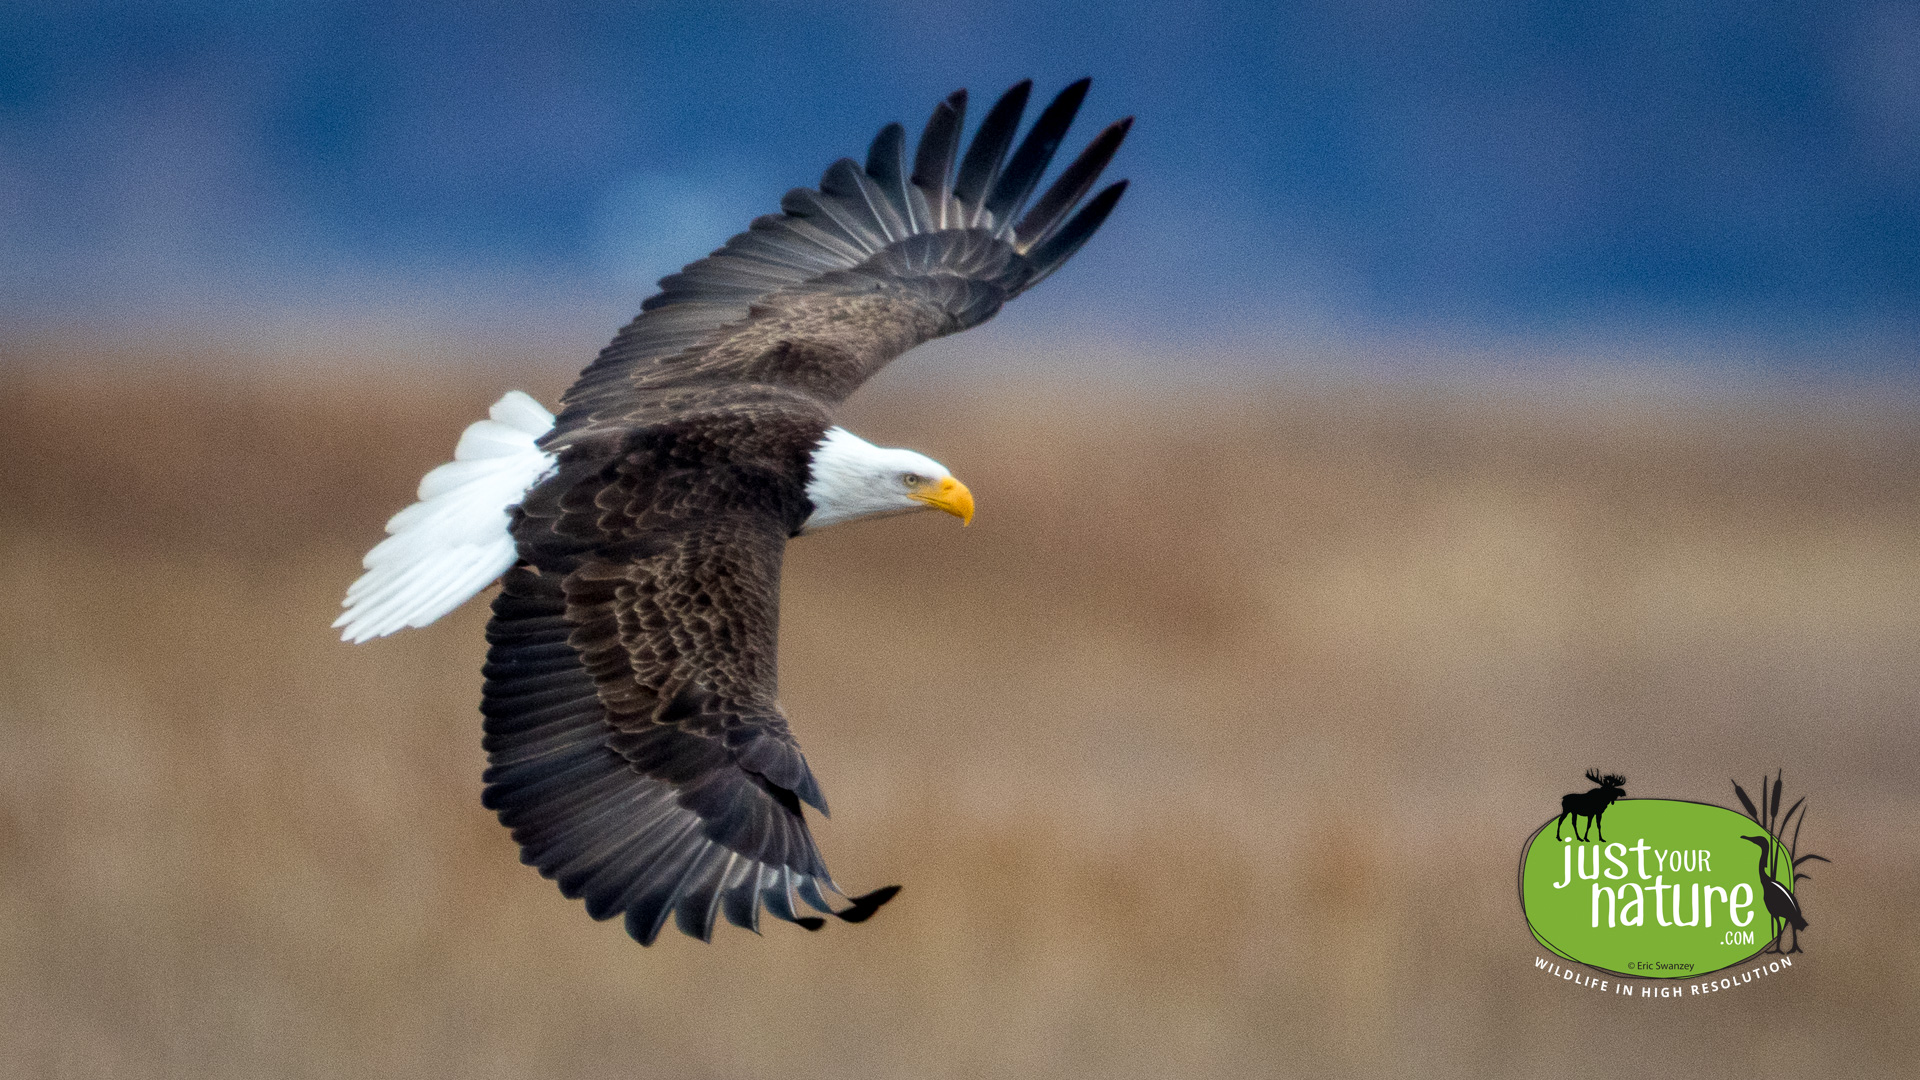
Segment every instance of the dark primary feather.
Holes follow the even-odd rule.
[[[1125,191],[1128,183],[1123,180],[1107,187],[1059,229],[1051,232],[1030,250],[1029,261],[1033,268],[1033,283],[1037,283],[1056,270],[1082,246],[1102,224]]]
[[[1025,249],[1049,236],[1098,179],[1130,129],[1132,118],[1126,118],[1106,128],[1061,175],[1019,224],[1014,233],[1016,243]]]
[[[890,123],[883,128],[870,145],[865,171],[888,199],[895,218],[899,220],[906,234],[928,231],[930,227],[923,199],[916,210],[914,202],[905,196],[904,152],[905,132],[899,123]]]
[[[513,832],[525,859],[600,919],[621,915],[634,938],[650,944],[671,917],[685,933],[707,939],[720,918],[757,930],[761,910],[814,929],[822,920],[799,914],[796,902],[854,923],[867,918],[898,891],[889,885],[832,912],[822,890],[836,890],[805,822],[805,805],[824,813],[827,802],[776,701],[778,594],[784,546],[813,509],[805,494],[811,453],[831,423],[831,410],[884,364],[921,342],[979,324],[1061,264],[1102,224],[1125,187],[1116,183],[1081,205],[1127,130],[1125,121],[1106,130],[1020,218],[1088,90],[1085,79],[1062,91],[1016,148],[1014,142],[1031,84],[1016,85],[990,109],[970,149],[959,152],[967,95],[958,91],[936,107],[908,168],[904,128],[888,124],[871,143],[864,168],[847,158],[829,166],[817,190],[797,189],[717,251],[668,278],[566,394],[554,431],[541,441],[558,465],[515,509],[512,527],[522,565],[509,573],[494,605],[485,688],[486,803]]]
[[[953,197],[960,206],[970,210],[958,224],[964,227],[983,226],[980,216],[988,186],[998,175],[1025,108],[1032,85],[1031,80],[1024,80],[1011,89],[992,107],[975,136],[961,164],[953,189]]]
[[[967,104],[967,92],[963,89],[956,91],[935,108],[924,130],[916,152],[911,184],[921,192],[931,210],[931,229],[957,228],[958,223],[948,217],[953,166],[956,157]]]
[[[1019,213],[1050,162],[1080,106],[1090,85],[1091,79],[1081,79],[1068,87],[1044,110],[994,185],[983,205],[991,221],[1002,223],[1012,221]]]

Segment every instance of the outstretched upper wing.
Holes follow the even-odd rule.
[[[1066,261],[1104,221],[1126,187],[1122,180],[1079,206],[1124,138],[1132,119],[1111,124],[1028,209],[1030,199],[1086,94],[1089,79],[1069,85],[1045,110],[1016,149],[1012,144],[1032,85],[1017,84],[990,110],[963,158],[958,154],[967,93],[958,90],[935,109],[908,169],[903,128],[891,123],[874,139],[864,168],[846,158],[827,169],[818,190],[794,189],[782,201],[783,214],[760,217],[721,249],[670,277],[564,396],[556,428],[544,445],[559,449],[594,428],[627,424],[678,406],[675,389],[745,381],[789,387],[835,405],[890,360],[923,341],[978,325]]]

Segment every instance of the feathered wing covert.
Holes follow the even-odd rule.
[[[651,944],[671,913],[683,931],[706,940],[720,917],[756,929],[760,908],[815,929],[821,920],[798,916],[794,898],[850,921],[861,921],[894,893],[884,888],[832,913],[821,890],[836,891],[803,818],[802,802],[825,813],[826,803],[776,701],[778,594],[783,547],[813,509],[806,496],[809,456],[831,424],[831,409],[886,363],[920,342],[976,325],[1062,264],[1101,224],[1125,188],[1122,181],[1082,204],[1131,122],[1110,125],[1028,210],[1027,205],[1088,88],[1086,79],[1067,87],[1015,149],[1012,143],[1031,84],[1018,84],[991,109],[963,158],[958,154],[966,97],[959,91],[936,108],[909,167],[899,124],[880,131],[864,169],[845,158],[828,169],[818,191],[799,189],[717,252],[670,277],[566,394],[554,429],[540,441],[559,464],[514,513],[518,559],[494,605],[483,712],[490,760],[485,797],[535,866],[600,919],[622,913],[634,938]]]

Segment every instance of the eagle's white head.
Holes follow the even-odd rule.
[[[941,464],[912,450],[878,447],[839,427],[830,428],[812,454],[806,494],[815,508],[801,528],[805,533],[865,517],[906,513],[927,509],[939,509],[970,522],[975,506],[970,491]]]

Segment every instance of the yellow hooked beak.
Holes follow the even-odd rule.
[[[974,514],[975,506],[970,490],[961,482],[949,476],[935,483],[929,483],[921,490],[910,493],[909,498],[961,518],[963,525],[969,524]]]

